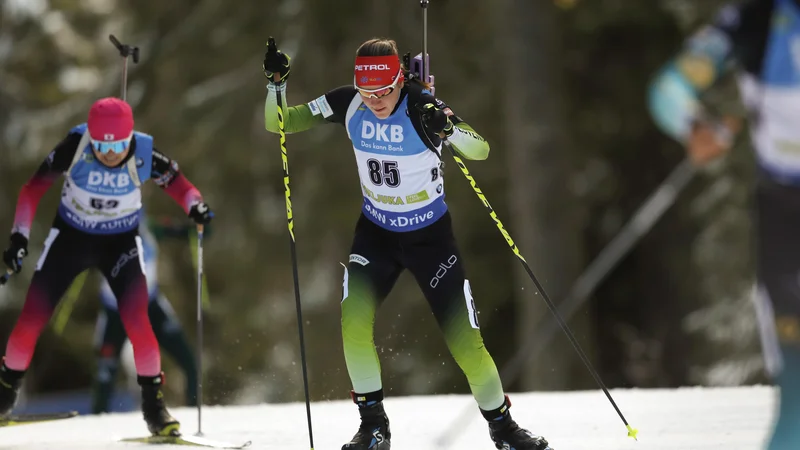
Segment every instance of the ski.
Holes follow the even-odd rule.
[[[204,437],[184,435],[176,436],[153,436],[125,438],[119,440],[123,442],[131,442],[149,444],[162,444],[177,445],[194,446],[221,449],[242,449],[250,446],[251,441],[247,441],[241,444],[239,444],[209,439]]]
[[[30,424],[44,422],[67,419],[78,416],[78,411],[67,411],[69,412],[57,413],[37,413],[10,415],[0,419],[0,427],[5,427]]]

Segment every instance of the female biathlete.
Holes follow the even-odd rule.
[[[519,427],[509,414],[510,402],[504,392],[497,369],[483,342],[471,293],[454,236],[450,217],[444,198],[442,151],[443,140],[447,139],[463,157],[475,160],[487,159],[489,144],[441,101],[433,96],[427,86],[402,67],[396,42],[386,39],[373,39],[363,43],[356,52],[354,84],[336,88],[310,102],[285,109],[283,120],[286,133],[302,132],[322,123],[342,124],[353,144],[364,199],[344,277],[341,320],[345,360],[353,388],[352,397],[360,410],[361,424],[353,439],[343,446],[343,450],[390,450],[391,431],[385,411],[379,361],[373,339],[373,327],[376,310],[389,293],[401,272],[407,268],[416,279],[445,337],[449,350],[468,380],[472,394],[488,424],[490,437],[498,449],[533,450],[551,450],[546,440]],[[262,66],[269,81],[265,107],[265,128],[271,132],[279,132],[276,90],[285,98],[286,82],[290,72],[290,57],[278,50],[271,39]]]

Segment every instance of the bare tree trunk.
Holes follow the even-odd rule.
[[[505,88],[501,109],[506,119],[507,147],[501,150],[507,158],[509,203],[511,231],[536,276],[553,302],[558,304],[579,272],[581,265],[580,227],[575,213],[577,206],[569,190],[570,154],[564,132],[568,127],[564,112],[564,88],[560,82],[559,34],[556,25],[555,8],[551,2],[523,0],[497,0],[499,35],[497,41],[496,84]],[[569,374],[570,366],[579,361],[566,338],[558,337],[541,357],[527,364],[519,378],[518,389],[563,389],[572,385]],[[514,276],[518,343],[531,339],[542,320],[555,320],[526,272],[520,265]]]

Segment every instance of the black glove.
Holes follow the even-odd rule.
[[[207,204],[201,202],[191,207],[189,214],[189,217],[194,220],[198,224],[208,224],[214,216],[213,212],[210,209]]]
[[[281,84],[285,83],[290,73],[290,57],[278,50],[274,38],[270,36],[268,43],[268,48],[262,66],[264,73],[271,83],[276,84]],[[278,82],[275,81],[274,76],[276,73],[280,77]]]
[[[28,255],[27,247],[28,243],[28,239],[20,233],[16,232],[9,237],[9,246],[3,253],[3,261],[7,267],[17,274],[22,270],[22,261],[24,257]]]
[[[417,107],[421,113],[421,118],[424,126],[430,131],[436,134],[444,132],[445,136],[451,136],[454,130],[454,126],[445,112],[437,107],[434,103],[426,103],[417,105]]]

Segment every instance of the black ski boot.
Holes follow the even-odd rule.
[[[491,440],[494,442],[497,449],[506,450],[553,450],[543,436],[537,436],[522,428],[511,418],[509,410],[511,404],[508,396],[505,396],[505,401],[499,408],[491,411],[485,411],[481,409],[481,413],[488,422]]]
[[[342,450],[390,450],[391,444],[391,434],[388,417],[385,413],[383,405],[383,390],[377,391],[365,394],[357,394],[351,391],[351,396],[353,400],[358,406],[361,419],[361,424],[358,431],[350,441],[342,446]]]
[[[163,373],[158,376],[152,377],[137,376],[137,380],[142,389],[142,409],[145,422],[147,423],[148,429],[154,436],[176,436],[180,435],[180,424],[166,409],[161,388],[164,377]]]
[[[22,379],[25,373],[24,371],[18,371],[7,368],[4,362],[0,367],[0,418],[8,416],[11,412],[17,401],[19,391],[22,384]]]

